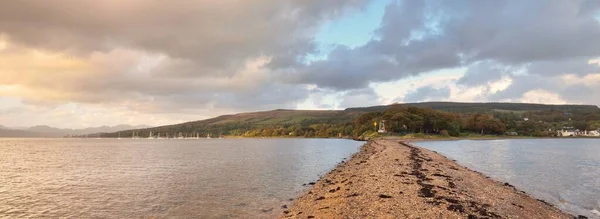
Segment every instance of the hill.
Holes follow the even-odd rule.
[[[483,103],[472,103],[450,102],[423,102],[419,103],[405,103],[388,105],[365,107],[349,108],[344,111],[357,112],[382,112],[394,106],[408,106],[440,110],[449,112],[468,113],[482,113],[494,111],[512,111],[516,112],[533,111],[551,111],[574,112],[596,112],[600,111],[598,107],[594,105],[560,105],[542,104],[520,103],[501,103],[497,102]]]
[[[214,136],[221,135],[241,135],[248,131],[268,127],[282,127],[286,133],[294,132],[294,130],[299,129],[306,128],[316,124],[338,124],[351,123],[361,112],[348,112],[341,110],[289,110],[279,109],[279,110],[255,112],[244,113],[229,115],[224,115],[209,119],[151,128],[125,131],[120,132],[120,136],[133,136],[134,132],[136,136],[148,137],[151,131],[155,135],[159,133],[166,134],[170,136],[181,133],[184,135],[194,135],[198,133],[203,136],[210,134]],[[119,133],[109,133],[102,136],[109,137],[115,137]]]
[[[103,137],[132,136],[148,137],[152,131],[154,137],[159,133],[161,137],[186,136],[205,136],[209,134],[213,136],[223,135],[251,137],[264,136],[293,136],[316,137],[353,136],[362,134],[363,130],[373,130],[373,121],[377,121],[388,110],[395,108],[403,108],[412,107],[450,113],[452,114],[440,114],[428,111],[412,113],[414,118],[423,117],[426,121],[429,116],[448,115],[456,122],[461,123],[460,127],[469,127],[462,120],[472,114],[487,114],[486,120],[480,121],[499,121],[508,131],[519,130],[523,120],[526,118],[532,121],[544,121],[549,127],[558,128],[565,126],[589,127],[591,121],[600,120],[600,110],[597,106],[587,105],[556,105],[513,103],[468,103],[446,102],[425,102],[354,108],[350,108],[343,110],[278,110],[235,114],[219,116],[214,118],[152,128],[123,131],[116,133],[104,133]],[[476,129],[463,129],[458,126],[457,131],[471,131]],[[362,121],[358,129],[357,121]],[[368,115],[362,119],[357,119],[364,115]],[[527,133],[533,133],[531,127]]]

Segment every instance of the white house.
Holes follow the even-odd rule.
[[[381,133],[386,133],[387,131],[385,127],[385,120],[381,120],[379,123],[379,127],[378,132]]]
[[[585,130],[581,131],[577,129],[563,129],[557,131],[557,136],[561,137],[578,136],[596,137],[600,137],[600,130],[596,130],[590,131]]]
[[[561,129],[563,130],[558,130],[557,132],[557,136],[561,137],[576,136],[577,136],[577,135],[579,131],[580,130],[565,129]]]
[[[592,130],[594,131],[589,131],[588,134],[588,136],[595,137],[600,137],[600,130]]]

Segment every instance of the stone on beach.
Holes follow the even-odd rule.
[[[297,199],[286,214],[280,216],[280,218],[316,218],[566,218],[573,217],[544,202],[539,201],[516,189],[512,185],[492,180],[481,174],[463,167],[437,153],[414,146],[407,142],[387,139],[369,141],[357,153],[323,177],[306,193]]]

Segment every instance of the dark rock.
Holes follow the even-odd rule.
[[[524,208],[522,205],[518,205],[514,203],[511,203],[511,205],[516,206],[522,209]]]
[[[348,197],[352,197],[359,196],[359,194],[357,193],[353,193],[353,194],[346,196]]]
[[[454,182],[448,182],[449,187],[452,188],[456,188],[456,186]]]
[[[272,208],[268,209],[263,209],[261,210],[263,213],[270,212],[274,209]]]
[[[421,197],[434,197],[435,195],[435,191],[432,190],[432,186],[425,184],[425,186],[419,190],[419,193]]]
[[[589,219],[587,217],[582,215],[578,215],[577,218],[578,219]]]
[[[393,197],[388,195],[382,194],[381,194],[377,197],[382,198],[391,198]]]
[[[317,183],[313,182],[311,182],[307,184],[311,185],[315,185]]]
[[[306,217],[308,218],[315,218],[315,217],[311,215],[311,216]]]
[[[437,173],[433,173],[435,174],[431,174],[434,176],[448,178],[450,178],[450,176],[445,175]]]
[[[322,196],[321,196],[315,200],[318,200],[316,201],[320,200],[324,200],[326,198]]]
[[[455,199],[451,198],[445,198],[446,201],[450,203],[457,204],[459,203],[459,201]]]
[[[536,200],[540,202],[541,202],[546,205],[551,206],[553,206],[551,204],[543,200],[539,199]]]
[[[458,204],[453,204],[451,205],[450,205],[446,208],[449,210],[457,212],[464,213],[464,209],[462,205]]]
[[[283,211],[284,214],[288,214],[291,213],[287,210]]]
[[[282,205],[281,208],[286,209],[288,208],[287,205]]]

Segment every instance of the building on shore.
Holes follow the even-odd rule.
[[[387,131],[385,127],[385,120],[381,120],[379,123],[379,126],[378,133],[386,133]]]
[[[587,130],[571,129],[560,129],[562,130],[557,130],[557,136],[560,137],[573,137],[577,136],[584,137],[600,137],[600,130],[593,130],[589,131]]]

